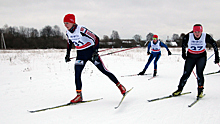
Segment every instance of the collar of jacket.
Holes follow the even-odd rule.
[[[77,24],[73,25],[73,27],[69,30],[72,34],[74,32],[78,25]]]

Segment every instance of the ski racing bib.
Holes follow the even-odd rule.
[[[152,40],[151,42],[151,50],[154,52],[160,52],[160,48],[161,48],[159,39],[158,41],[155,45]]]
[[[195,40],[194,35],[193,37],[193,33],[190,33],[189,36],[188,47],[188,51],[193,54],[198,54],[203,53],[206,49],[206,42],[205,44],[206,33],[202,33],[202,34],[199,40]]]
[[[90,32],[90,31],[85,29],[84,27],[78,25],[74,32],[72,33],[68,31],[67,32],[68,39],[72,41],[74,44],[77,50],[81,50],[85,49],[94,45],[94,41],[91,39],[95,37]],[[79,32],[81,32],[86,33],[84,34],[89,36],[81,36],[83,35]],[[90,35],[90,39],[89,37]]]

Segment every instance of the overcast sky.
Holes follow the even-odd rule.
[[[160,39],[166,40],[168,35],[170,39],[174,33],[178,34],[187,33],[192,30],[192,26],[196,23],[202,23],[204,30],[204,32],[212,34],[215,40],[220,39],[220,0],[150,0],[0,0],[0,25],[1,29],[6,23],[9,26],[23,26],[29,28],[35,28],[39,30],[43,28],[47,25],[53,26],[58,25],[63,33],[65,33],[65,28],[63,24],[63,18],[65,14],[72,13],[76,14],[76,21],[79,25],[83,25],[98,35],[102,39],[104,34],[110,36],[113,30],[118,31],[120,38],[132,38],[136,34],[142,35],[142,39],[146,39],[146,35],[150,32],[158,35]]]

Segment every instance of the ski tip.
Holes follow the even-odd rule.
[[[98,100],[102,100],[104,98],[99,98],[101,99],[96,99]]]
[[[183,92],[185,93],[181,93],[181,95],[193,93],[191,92]]]
[[[131,89],[126,92],[126,93],[131,91],[134,87],[131,88]]]
[[[26,110],[28,111],[26,112],[33,113],[33,111]]]
[[[32,111],[26,110],[30,113],[35,113],[40,111]]]
[[[197,99],[199,99],[203,98],[206,94],[202,94],[204,95],[202,97],[198,97],[197,95]]]
[[[126,90],[126,93],[132,90],[134,87],[130,88],[127,92]]]
[[[123,95],[124,96],[134,88],[133,86],[132,88],[125,92]]]

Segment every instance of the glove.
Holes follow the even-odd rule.
[[[65,58],[65,62],[67,62],[72,61],[70,59],[70,55],[67,54]]]
[[[152,54],[148,51],[147,54],[148,55]]]
[[[182,57],[185,61],[187,57],[185,53],[182,53]]]
[[[168,56],[172,54],[169,50],[168,52]]]
[[[91,59],[93,63],[95,61],[98,60],[99,54],[98,53],[98,49],[95,49],[92,55],[92,58]]]
[[[215,61],[214,62],[215,64],[219,63],[219,57],[217,56],[215,56]]]

